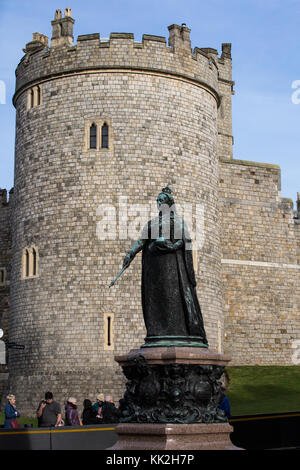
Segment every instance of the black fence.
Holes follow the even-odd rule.
[[[117,440],[117,435],[115,431],[115,425],[91,425],[85,426],[45,428],[6,429],[0,429],[0,450],[104,450],[114,445]]]
[[[115,430],[115,425],[94,425],[79,427],[41,428],[29,428],[14,430],[0,429],[0,450],[102,450],[107,449],[113,446],[117,440],[117,434]],[[291,412],[289,413],[237,416],[231,418],[230,423],[233,427],[235,431],[230,436],[233,444],[238,447],[247,450],[290,449],[300,449],[300,412]]]
[[[233,427],[234,431],[230,436],[233,444],[244,449],[249,450],[285,449],[300,448],[300,412],[291,412],[285,413],[236,416],[231,418],[230,423]]]

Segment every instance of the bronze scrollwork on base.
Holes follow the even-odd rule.
[[[119,422],[128,423],[220,423],[227,422],[227,418],[222,411],[218,409],[221,393],[221,384],[220,379],[224,371],[224,367],[216,365],[178,364],[149,364],[141,354],[131,362],[133,363],[123,367],[123,372],[128,380],[124,397],[120,402],[121,417]]]

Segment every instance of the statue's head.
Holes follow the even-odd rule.
[[[157,200],[157,206],[159,210],[163,205],[168,205],[170,208],[173,204],[174,206],[174,198],[173,198],[171,189],[167,186],[168,187],[163,188],[161,193],[158,195]]]

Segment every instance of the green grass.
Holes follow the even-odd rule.
[[[232,415],[254,414],[265,413],[296,411],[300,411],[300,366],[236,366],[236,367],[226,367],[230,380],[227,395],[231,405],[231,411]]]

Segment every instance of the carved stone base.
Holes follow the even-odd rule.
[[[118,440],[116,444],[108,450],[240,450],[231,443],[229,435],[234,429],[227,423],[221,424],[126,424],[119,424],[116,429],[118,436]]]
[[[126,390],[120,406],[121,416],[120,423],[169,423],[176,424],[203,423],[207,424],[218,423],[226,423],[227,419],[222,411],[218,407],[221,396],[221,384],[219,380],[224,372],[224,368],[230,361],[229,357],[204,348],[190,347],[153,347],[136,350],[132,350],[129,354],[115,358],[122,368],[127,379]]]

